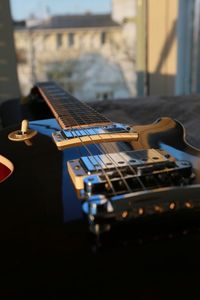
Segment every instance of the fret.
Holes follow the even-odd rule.
[[[56,84],[51,82],[45,82],[43,83],[39,83],[34,87],[33,91],[36,89],[46,102],[48,106],[49,106],[55,117],[63,129],[66,129],[70,127],[80,127],[78,126],[85,127],[90,126],[93,124],[98,125],[108,124],[113,123],[89,106],[87,104],[80,101],[70,94],[64,90]]]
[[[45,82],[36,84],[31,91],[32,95],[39,96],[45,101],[53,113],[62,130],[59,130],[52,133],[53,139],[59,150],[63,150],[67,148],[80,146],[88,144],[124,141],[137,141],[139,136],[137,132],[131,131],[130,128],[123,124],[114,123],[86,104],[80,101],[54,83]]]

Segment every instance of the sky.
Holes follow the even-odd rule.
[[[32,13],[37,17],[41,18],[46,16],[48,11],[51,15],[60,14],[65,14],[82,13],[90,11],[91,12],[100,13],[111,12],[111,0],[10,0],[12,17],[16,20],[20,20],[28,18]]]

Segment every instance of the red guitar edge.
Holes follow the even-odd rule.
[[[14,167],[11,161],[10,161],[6,158],[4,156],[0,155],[0,183],[2,183],[4,181],[13,173]]]

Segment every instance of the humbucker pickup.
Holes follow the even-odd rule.
[[[116,123],[113,123],[108,125],[102,126],[93,126],[83,127],[77,128],[77,127],[54,132],[53,135],[53,139],[59,150],[63,150],[70,147],[78,146],[94,143],[110,142],[125,141],[133,141],[138,139],[138,133],[133,131],[132,128],[125,125]]]
[[[85,190],[86,194],[90,189],[90,193],[95,194],[100,192],[103,194],[120,194],[128,191],[127,184],[132,191],[139,191],[144,188],[152,188],[179,184],[183,184],[185,179],[191,177],[191,166],[190,162],[186,161],[177,160],[167,153],[166,151],[153,149],[146,150],[141,150],[113,153],[82,157],[79,159],[68,161],[68,170],[76,190]],[[111,187],[112,184],[113,190]]]

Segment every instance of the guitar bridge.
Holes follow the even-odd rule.
[[[86,156],[79,159],[68,162],[68,170],[76,190],[82,190],[86,193],[95,194],[101,193],[106,195],[121,194],[131,190],[137,192],[144,189],[149,189],[172,185],[184,185],[190,178],[192,171],[190,162],[177,160],[164,151],[152,149],[147,150],[142,150],[113,153],[90,156]]]
[[[85,213],[93,219],[104,219],[121,217],[123,213],[131,215],[133,211],[137,211],[137,216],[142,215],[144,211],[155,213],[160,209],[167,205],[172,208],[170,202],[169,195],[166,191],[176,190],[191,184],[194,177],[190,161],[177,160],[165,151],[153,149],[147,150],[142,150],[113,153],[84,157],[68,162],[68,170],[72,180],[80,198],[86,199],[83,204],[83,209]],[[147,209],[149,206],[149,195],[156,195],[153,199],[153,208]],[[167,198],[165,205],[158,196],[163,191],[169,196],[162,195],[162,199]],[[138,199],[143,199],[138,204]]]

